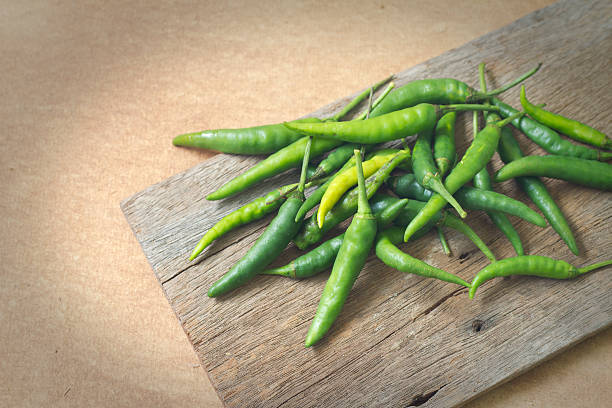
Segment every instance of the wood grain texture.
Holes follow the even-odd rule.
[[[220,155],[131,197],[120,204],[170,302],[223,402],[228,406],[454,406],[467,401],[611,324],[612,320],[612,280],[609,269],[570,282],[528,278],[498,279],[480,288],[475,300],[469,301],[466,291],[445,283],[397,273],[371,255],[333,329],[317,347],[304,350],[303,341],[325,282],[326,274],[302,282],[270,276],[260,277],[221,299],[208,299],[205,291],[243,255],[265,227],[270,218],[239,229],[216,241],[193,263],[186,262],[190,251],[207,229],[231,210],[283,183],[297,178],[297,172],[289,172],[234,198],[210,203],[203,198],[229,178],[255,162],[254,158]],[[397,75],[397,86],[415,79],[434,77],[456,77],[476,86],[478,62],[486,62],[490,88],[506,82],[541,61],[544,68],[527,82],[531,100],[610,133],[608,113],[612,107],[612,98],[608,92],[612,47],[612,5],[605,1],[593,2],[563,1]],[[549,179],[545,182],[574,229],[581,255],[575,258],[551,228],[541,229],[513,218],[527,253],[554,256],[579,266],[609,258],[612,253],[612,195]],[[413,255],[469,280],[488,261],[462,237],[450,231],[447,235],[455,257],[446,258],[432,233],[405,249]],[[499,259],[514,255],[511,247],[483,214],[471,213],[467,221],[476,228]],[[471,115],[463,115],[458,124],[458,148],[462,154],[469,142]],[[497,190],[528,202],[512,181],[495,186]],[[312,113],[323,117],[338,110],[349,97]],[[530,153],[541,154],[542,150],[517,133],[521,146]],[[511,91],[501,99],[518,106],[518,92]],[[287,249],[278,264],[298,254],[294,248]],[[496,156],[489,170],[501,167]]]

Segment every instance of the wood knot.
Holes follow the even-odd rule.
[[[485,321],[478,319],[477,319],[472,322],[472,331],[474,332],[478,332],[482,331],[485,327]]]

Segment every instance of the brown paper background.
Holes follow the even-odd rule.
[[[301,116],[323,105],[509,23],[551,1],[423,2],[378,0],[370,2],[259,2],[35,1],[4,2],[0,8],[0,268],[3,279],[0,294],[0,406],[217,406],[221,405],[119,209],[119,200],[211,157],[212,153],[176,148],[169,142],[176,133],[206,128],[235,127],[276,122]],[[610,328],[469,404],[473,407],[536,406],[605,406],[612,398],[612,332]]]

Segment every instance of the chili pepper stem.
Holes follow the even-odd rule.
[[[447,256],[451,256],[451,251],[449,246],[442,229],[440,226],[436,226],[439,238],[440,241],[444,252]]]
[[[579,268],[578,269],[578,273],[579,275],[587,273],[596,269],[597,269],[610,265],[612,265],[612,260],[608,260],[602,262],[596,263],[585,267]]]
[[[356,162],[358,183],[358,210],[346,232],[342,244],[336,257],[332,271],[323,291],[317,310],[306,335],[305,347],[310,347],[316,343],[327,333],[339,314],[349,294],[351,289],[364,265],[368,254],[372,246],[377,230],[377,225],[368,203],[362,167],[361,157],[358,148],[354,152]]]
[[[394,78],[394,74],[390,76],[375,84],[370,88],[367,89],[358,95],[350,102],[339,112],[335,115],[327,119],[333,121],[338,121],[342,118],[347,114],[367,97],[370,93],[372,89],[375,91],[380,87]]]
[[[512,121],[525,115],[525,111],[521,111],[514,114],[502,120],[493,123],[498,127],[501,128],[512,122]]]
[[[269,199],[264,203],[267,205],[271,204],[277,200],[285,198],[290,193],[294,191],[299,187],[299,183],[295,183],[293,184],[284,186],[280,188],[282,195],[273,199]],[[314,180],[312,180],[306,183],[304,187],[305,189],[310,187],[317,186],[325,183],[329,178],[329,176],[321,178]]]
[[[370,211],[365,185],[365,182],[362,165],[362,159],[360,150],[355,149],[354,152],[355,157],[357,174],[358,184],[358,212],[361,213],[365,212]]]
[[[481,88],[481,92],[485,94],[487,93],[487,90],[485,78],[485,64],[486,63],[482,62],[478,65],[479,80],[480,88]],[[487,98],[484,102],[485,106],[486,105],[490,103],[488,99]]]
[[[447,190],[439,179],[431,178],[429,181],[431,189],[439,194],[457,211],[462,218],[466,218],[467,214],[466,212],[456,200]]]
[[[460,232],[469,238],[483,253],[491,262],[495,262],[496,259],[493,253],[472,228],[462,221],[451,214],[445,212],[445,216],[440,222],[447,226],[452,228]]]
[[[395,87],[395,82],[390,82],[384,92],[375,100],[374,101],[369,108],[358,116],[355,120],[362,120],[368,118],[369,118],[369,112],[378,106],[391,90]]]
[[[490,111],[499,112],[499,108],[493,106],[474,104],[451,104],[449,105],[439,105],[439,109],[442,115],[443,114],[455,111]]]
[[[490,97],[498,95],[515,86],[519,84],[537,72],[541,67],[543,63],[538,63],[538,65],[534,68],[517,78],[513,81],[501,87],[486,93],[486,88],[481,86],[483,92],[476,92],[471,96],[470,101],[478,101],[487,99]],[[482,64],[483,67],[483,74],[484,72],[484,63],[479,64],[479,71]]]
[[[308,164],[310,156],[310,152],[313,138],[309,137],[308,141],[305,148],[301,172],[300,179],[298,186],[298,193],[302,195],[304,191],[306,180],[306,176]]]

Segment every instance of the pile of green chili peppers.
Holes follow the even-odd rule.
[[[218,200],[240,193],[256,183],[301,165],[300,182],[281,187],[229,213],[204,234],[188,259],[195,260],[217,239],[238,227],[276,213],[269,225],[245,255],[209,288],[208,295],[212,298],[226,294],[262,274],[304,279],[332,268],[305,340],[305,347],[311,347],[325,337],[341,310],[370,253],[374,253],[383,263],[399,271],[466,287],[471,299],[479,286],[492,278],[513,275],[526,275],[557,279],[570,279],[611,264],[610,260],[578,268],[564,261],[537,255],[526,255],[520,237],[507,216],[514,216],[542,228],[549,224],[574,254],[578,255],[578,247],[567,220],[539,177],[556,178],[598,189],[612,191],[612,166],[604,161],[612,158],[612,139],[585,124],[545,110],[527,99],[525,86],[520,89],[521,110],[516,110],[496,97],[533,75],[540,65],[501,88],[487,92],[484,63],[478,68],[480,87],[479,91],[456,79],[426,79],[411,82],[395,90],[390,77],[365,90],[331,118],[307,118],[284,123],[249,128],[212,130],[181,135],[173,140],[174,145],[211,149],[234,154],[271,154],[206,197],[210,200]],[[435,227],[445,253],[451,255],[442,227],[451,228],[465,235],[491,262],[468,281],[413,257],[398,247],[400,243],[418,239]],[[483,210],[510,242],[517,256],[498,260],[474,230],[462,220],[472,210]],[[455,125],[457,113],[471,110],[473,117],[473,141],[460,159],[455,147]],[[522,202],[494,191],[491,183],[513,179],[542,213],[537,212]],[[549,154],[542,156],[524,156],[508,124],[519,130]],[[309,250],[285,266],[270,266],[292,241],[300,250]],[[486,167],[496,151],[505,165],[491,177]],[[346,231],[322,241],[337,225],[353,217]],[[352,120],[342,120],[355,108],[367,100],[367,108]],[[386,90],[373,102],[372,94],[387,83]],[[406,138],[417,135],[411,154]],[[380,145],[397,140],[402,142],[401,148]],[[316,167],[310,166],[316,158],[325,155]]]

